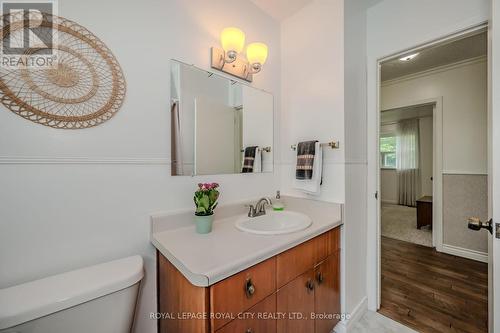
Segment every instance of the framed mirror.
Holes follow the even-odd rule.
[[[171,116],[171,149],[172,175],[181,176],[272,172],[274,164],[273,155],[274,104],[272,94],[253,87],[172,59],[171,64]]]

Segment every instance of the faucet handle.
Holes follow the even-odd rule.
[[[244,206],[248,208],[249,208],[248,217],[254,217],[256,215],[256,211],[255,207],[251,204],[247,205]]]
[[[265,200],[266,201],[261,202],[260,206],[259,207],[259,211],[258,213],[266,214],[266,210],[265,208],[266,204],[270,206],[272,205],[272,203],[271,199],[266,197]]]

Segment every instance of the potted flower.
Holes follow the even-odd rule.
[[[196,231],[201,234],[205,234],[211,232],[212,228],[213,220],[214,209],[216,208],[218,202],[219,194],[218,188],[220,184],[214,183],[198,183],[198,189],[195,193],[194,198],[194,202],[196,206],[195,219]]]

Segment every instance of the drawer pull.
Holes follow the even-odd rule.
[[[255,286],[253,284],[251,279],[249,277],[246,281],[245,286],[245,291],[247,298],[253,297],[252,296],[255,292]]]
[[[316,279],[318,283],[318,284],[322,284],[324,280],[324,277],[322,273],[320,272],[318,272],[316,278]]]
[[[249,328],[244,332],[247,333],[253,333],[254,331],[250,328]]]
[[[309,279],[306,284],[306,287],[310,293],[311,292],[315,289],[313,288],[315,288],[314,283],[311,279]]]

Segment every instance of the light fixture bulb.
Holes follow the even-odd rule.
[[[411,54],[403,57],[399,59],[399,60],[403,62],[407,62],[412,60],[418,56],[420,54],[418,53],[413,53],[415,54]]]
[[[246,54],[247,58],[248,61],[253,68],[256,69],[260,70],[261,66],[265,63],[268,55],[268,48],[266,44],[257,42],[256,43],[252,43],[247,46]]]
[[[244,32],[237,28],[233,27],[229,27],[222,30],[220,37],[222,47],[227,53],[231,53],[235,56],[243,50],[245,43],[245,36]]]

